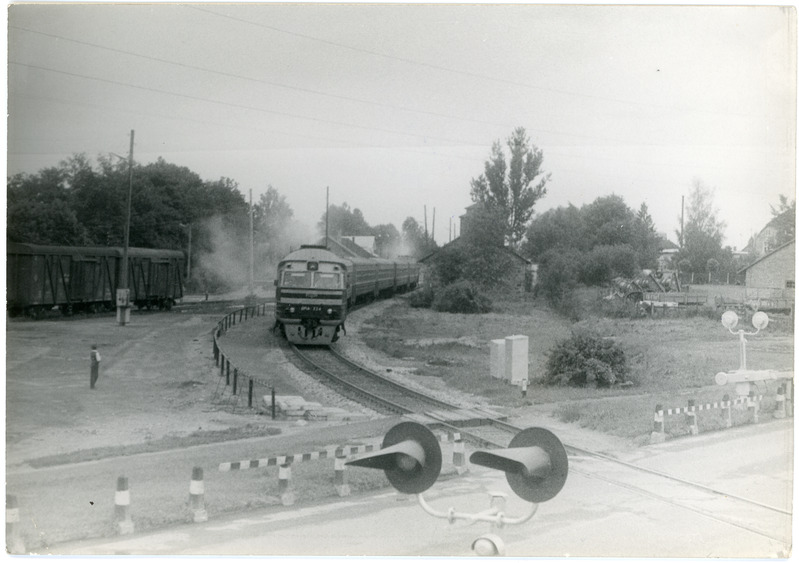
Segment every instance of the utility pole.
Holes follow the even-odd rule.
[[[329,223],[329,185],[326,188],[326,201],[325,224],[325,247],[327,248],[329,245],[328,235]]]
[[[435,241],[435,215],[436,209],[434,206],[433,210],[432,223],[432,236],[431,238],[434,243]]]
[[[191,276],[191,255],[192,233],[192,225],[190,222],[188,225],[188,242],[187,265],[187,270],[186,275],[187,281]]]
[[[252,192],[252,188],[249,191],[249,206],[250,238],[249,261],[249,282],[248,286],[249,290],[248,295],[253,297],[254,293],[254,220],[253,213]]]
[[[425,235],[425,241],[429,240],[428,239],[427,219],[427,209],[425,204],[424,207],[424,215]]]
[[[684,245],[684,196],[683,194],[681,201],[681,218],[680,241],[680,246],[681,250]]]
[[[131,305],[130,302],[130,292],[128,280],[129,273],[129,239],[131,215],[133,168],[134,130],[131,130],[130,137],[130,147],[128,163],[129,171],[129,184],[128,189],[126,218],[124,234],[124,244],[120,278],[117,282],[117,321],[120,326],[124,326],[129,322]]]

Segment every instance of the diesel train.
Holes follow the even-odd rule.
[[[275,327],[281,331],[290,342],[297,344],[327,345],[338,340],[341,332],[346,330],[344,325],[348,311],[357,303],[389,296],[416,288],[419,281],[419,264],[409,260],[391,260],[375,258],[341,258],[324,246],[312,245],[303,245],[300,249],[290,253],[278,264],[276,286]]]
[[[114,309],[116,305],[116,290],[121,276],[123,249],[116,247],[78,247],[37,245],[21,243],[7,243],[7,310],[10,317],[22,314],[35,318],[56,307],[65,314],[77,312],[95,312]],[[168,309],[183,296],[183,274],[184,254],[179,251],[136,248],[128,248],[128,286],[130,290],[130,303],[139,308],[151,308]]]

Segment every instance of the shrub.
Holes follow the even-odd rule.
[[[586,332],[574,332],[571,337],[558,343],[549,354],[543,383],[560,385],[585,386],[590,383],[594,383],[599,387],[607,387],[623,381],[627,373],[626,359],[622,348],[612,341]]]
[[[409,305],[414,308],[430,308],[435,298],[435,292],[432,286],[428,285],[413,292],[409,297]]]
[[[432,304],[432,309],[439,312],[462,313],[474,314],[475,313],[485,313],[490,311],[492,306],[490,299],[483,294],[474,284],[462,281],[454,283],[443,288],[438,292]]]

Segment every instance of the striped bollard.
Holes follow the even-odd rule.
[[[350,488],[346,481],[345,467],[346,457],[336,457],[334,461],[334,485],[337,492],[340,497],[350,496]]]
[[[653,431],[650,438],[650,443],[654,444],[665,442],[665,437],[664,414],[662,405],[658,404],[655,407]]]
[[[691,399],[688,402],[688,406],[689,412],[686,413],[687,421],[689,429],[691,435],[697,435],[699,432],[697,420],[697,415],[695,411],[695,401]]]
[[[759,410],[756,397],[754,391],[750,391],[749,398],[748,396],[747,406],[751,416],[751,423],[759,423],[758,409]]]
[[[722,407],[722,413],[724,417],[725,421],[725,428],[732,428],[732,415],[731,417],[732,409],[732,403],[728,394],[725,394],[723,398]]]
[[[453,464],[458,475],[462,475],[469,471],[466,464],[465,453],[465,445],[462,439],[458,435],[453,442]]]
[[[208,521],[208,516],[205,506],[204,493],[204,480],[203,469],[200,467],[193,467],[189,490],[190,494],[190,508],[192,512],[193,522],[198,523]]]
[[[785,386],[781,384],[778,388],[775,400],[776,400],[776,404],[775,408],[774,417],[780,419],[786,417],[786,409]]]
[[[127,477],[119,476],[117,482],[117,489],[115,495],[115,513],[118,533],[122,535],[132,534],[134,531],[134,525],[130,515],[130,494],[128,481]]]
[[[291,487],[291,464],[287,463],[280,466],[279,471],[279,492],[281,504],[284,506],[289,506],[295,504],[295,495]]]
[[[16,496],[8,494],[6,498],[7,499],[6,518],[6,546],[8,553],[18,555],[25,553],[25,546],[20,533],[20,523],[18,502]]]

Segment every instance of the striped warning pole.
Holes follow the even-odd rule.
[[[732,403],[728,394],[723,395],[722,409],[722,413],[725,420],[725,424],[726,428],[732,428],[732,418],[731,414],[732,410]]]
[[[134,533],[134,525],[130,515],[130,496],[128,478],[123,476],[119,476],[117,482],[117,489],[115,495],[115,511],[118,533],[124,535]]]
[[[786,406],[785,389],[785,385],[780,385],[777,390],[776,399],[776,405],[774,414],[774,418],[782,419],[786,417]]]
[[[204,493],[204,482],[203,469],[200,467],[193,467],[189,490],[190,494],[190,506],[192,513],[193,522],[198,523],[208,521],[208,516],[205,506]]]
[[[695,411],[695,400],[691,399],[688,402],[688,412],[686,413],[689,430],[691,435],[697,435],[699,432],[697,420],[697,415]]]
[[[344,456],[337,456],[334,461],[334,485],[337,492],[340,497],[350,496],[350,486],[346,483],[345,464],[347,458]]]
[[[7,499],[6,518],[6,547],[9,553],[19,555],[25,553],[25,546],[20,533],[20,523],[18,502],[16,496],[8,494],[6,498]]]
[[[750,391],[748,399],[747,404],[748,409],[751,415],[751,423],[757,423],[759,422],[757,398],[754,391]]]
[[[464,475],[468,470],[465,458],[465,446],[463,440],[458,435],[453,442],[453,464],[458,475]]]
[[[665,442],[665,435],[664,416],[663,407],[660,403],[655,406],[653,430],[650,439],[650,443],[654,444]]]
[[[285,463],[280,466],[279,471],[279,493],[282,506],[289,506],[295,504],[295,495],[291,487],[291,463]]]

